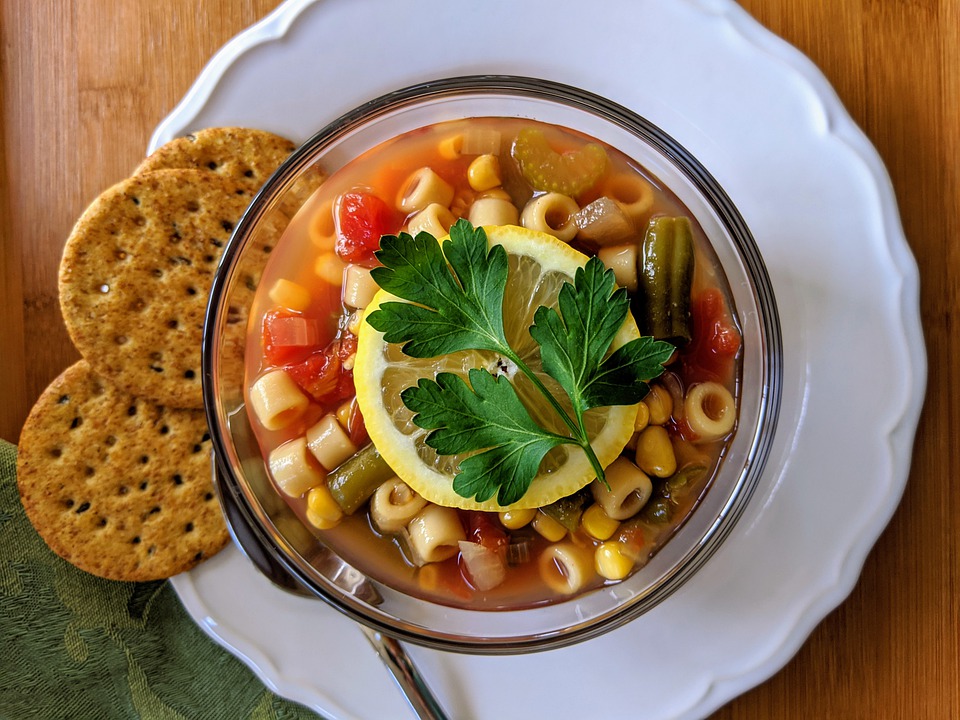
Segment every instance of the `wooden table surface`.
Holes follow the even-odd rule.
[[[929,391],[916,442],[911,475],[902,504],[865,564],[862,577],[849,599],[817,628],[795,659],[769,681],[725,706],[716,717],[743,720],[790,718],[960,718],[960,450],[960,147],[960,0],[744,0],[743,5],[763,24],[802,50],[822,69],[859,125],[877,147],[892,177],[907,237],[920,265],[922,314],[929,358]],[[77,358],[60,318],[57,297],[57,269],[63,243],[76,217],[97,193],[129,174],[142,156],[153,128],[177,103],[211,55],[232,36],[277,6],[278,0],[8,0],[0,4],[2,142],[0,146],[2,242],[0,266],[0,437],[15,442],[30,406],[49,381]]]

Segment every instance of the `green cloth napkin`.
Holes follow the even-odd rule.
[[[191,621],[168,582],[127,583],[101,579],[71,566],[48,549],[25,516],[16,486],[16,447],[0,439],[0,718],[94,720],[137,718],[172,720],[202,719],[251,720],[317,718],[315,714],[270,692],[244,665],[205,636]]]

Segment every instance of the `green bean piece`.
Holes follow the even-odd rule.
[[[541,507],[542,512],[555,520],[572,533],[578,529],[586,500],[585,494],[581,491],[560,499],[549,505]]]
[[[327,481],[331,494],[346,514],[352,514],[364,504],[381,484],[395,475],[374,445],[370,443],[361,449],[328,474]]]
[[[634,312],[643,334],[683,347],[690,342],[692,335],[690,305],[694,263],[693,235],[689,219],[685,217],[654,217],[649,222],[642,245],[639,266],[639,284],[634,303]]]
[[[673,508],[669,500],[664,497],[657,497],[650,500],[641,512],[648,521],[659,524],[664,524],[669,523],[673,515]]]

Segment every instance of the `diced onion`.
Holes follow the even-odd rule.
[[[466,541],[459,541],[460,556],[463,566],[467,573],[467,578],[472,586],[481,591],[488,591],[498,586],[504,581],[506,572],[505,564],[500,554],[478,543]]]

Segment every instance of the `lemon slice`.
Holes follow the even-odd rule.
[[[358,403],[371,439],[387,463],[401,479],[427,500],[443,506],[490,511],[504,510],[495,497],[483,502],[458,495],[452,487],[461,456],[440,456],[424,442],[428,432],[413,423],[413,414],[403,403],[399,394],[423,378],[433,379],[440,372],[450,372],[466,377],[471,368],[485,368],[495,374],[507,374],[534,421],[549,430],[569,436],[569,430],[529,379],[493,352],[484,351],[463,351],[426,359],[412,358],[402,353],[399,345],[384,342],[383,335],[364,320],[384,302],[400,300],[381,289],[366,310],[359,332],[354,375]],[[510,345],[572,416],[567,396],[558,383],[542,371],[538,346],[528,332],[538,306],[556,306],[559,290],[589,258],[550,235],[514,226],[485,226],[490,244],[501,244],[508,253],[509,271],[503,306],[505,335]],[[548,452],[527,492],[510,509],[541,507],[574,493],[596,477],[583,450],[574,445],[562,445]],[[593,450],[604,467],[615,460],[633,434],[638,405],[597,408],[585,412],[584,420]],[[629,314],[613,343],[613,349],[640,336],[634,318]]]

